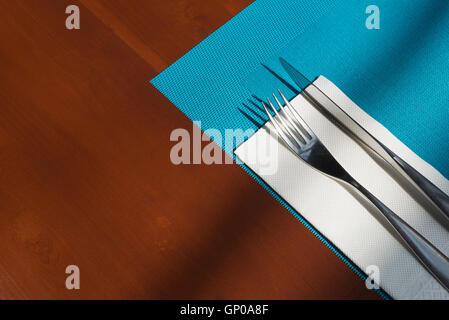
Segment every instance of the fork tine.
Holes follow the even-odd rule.
[[[278,112],[268,97],[267,99],[269,104],[276,115],[276,120],[279,119],[281,124],[282,124],[282,127],[285,128],[288,133],[296,142],[300,147],[303,147],[304,146],[304,142],[301,141],[298,137],[298,135],[292,132],[288,124],[284,119]]]
[[[296,153],[300,152],[298,148],[288,136],[288,135],[281,126],[274,118],[268,110],[264,102],[262,102],[263,108],[264,106],[265,111],[269,118],[271,122],[274,126],[277,133],[284,141],[295,153]]]
[[[274,93],[273,92],[273,96],[277,103],[280,109],[284,111],[283,116],[284,114],[287,119],[287,120],[291,125],[300,137],[305,144],[310,138],[302,132],[305,130],[301,130],[296,123],[292,118],[293,114],[291,117],[290,112],[291,111],[287,108],[284,108]]]
[[[291,113],[295,116],[295,118],[308,134],[309,134],[310,138],[311,139],[312,139],[316,136],[309,126],[306,123],[302,118],[291,105],[290,103],[282,93],[280,90],[278,90],[279,94],[280,94],[284,101],[286,106]]]

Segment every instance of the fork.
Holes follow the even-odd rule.
[[[449,291],[449,259],[419,233],[397,215],[351,176],[338,162],[292,106],[279,89],[278,91],[285,104],[284,108],[274,93],[273,96],[280,109],[279,113],[273,105],[269,98],[267,100],[275,116],[272,115],[266,103],[262,102],[265,111],[274,127],[276,132],[292,151],[310,166],[331,178],[345,183],[359,191],[366,198],[376,206],[411,251],[422,264],[441,284],[445,289]]]

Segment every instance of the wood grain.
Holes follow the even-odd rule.
[[[85,0],[81,1],[25,0],[0,0],[0,98],[0,299],[138,299],[191,298],[338,299],[379,298],[347,266],[237,165],[172,165],[169,158],[171,131],[176,128],[191,128],[191,122],[154,88],[148,81],[248,5],[252,1],[154,0]],[[65,29],[65,7],[70,4],[79,5],[81,13],[81,30]],[[65,267],[71,264],[78,265],[81,271],[81,290],[65,289]]]

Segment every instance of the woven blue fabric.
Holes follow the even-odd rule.
[[[281,77],[290,80],[279,64],[278,57],[283,57],[310,79],[322,74],[333,82],[370,115],[382,124],[411,149],[448,178],[449,174],[449,0],[300,0],[258,0],[243,11],[151,81],[158,89],[192,120],[201,121],[202,129],[213,128],[220,130],[223,135],[226,128],[256,128],[238,109],[254,94],[264,99],[277,87],[293,98],[294,93],[262,65],[266,65]],[[364,24],[368,14],[364,10],[373,3],[380,8],[380,30],[368,30]],[[317,235],[323,238],[292,209],[288,208]],[[231,155],[235,146],[224,146],[226,152]],[[326,243],[337,253],[337,249]]]
[[[191,119],[201,121],[202,129],[215,128],[224,132],[225,128],[242,128],[255,127],[237,109],[253,94],[264,97],[277,88],[290,92],[284,85],[261,65],[263,63],[280,75],[289,79],[280,66],[278,56],[284,57],[311,79],[322,74],[332,81],[369,114],[380,122],[410,148],[444,175],[449,178],[449,0],[378,0],[374,1],[348,0],[305,0],[301,1],[285,0],[258,0],[247,8],[168,68],[152,80],[153,84],[182,111]],[[368,30],[365,25],[366,7],[374,3],[380,8],[380,30]],[[226,150],[230,155],[235,147],[227,146]]]

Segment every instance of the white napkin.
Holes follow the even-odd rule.
[[[319,231],[336,246],[360,268],[364,270],[373,265],[379,267],[380,287],[395,299],[449,299],[449,294],[425,269],[396,237],[375,207],[361,197],[355,197],[349,189],[313,169],[295,155],[268,130],[271,125],[267,124],[236,149],[235,154]],[[300,95],[290,102],[335,157],[353,177],[449,257],[449,224],[436,214],[421,200],[412,189],[407,192],[407,183],[398,184],[388,166],[368,152],[328,120]],[[430,165],[416,155],[379,123],[368,115],[331,82],[322,76],[313,83],[324,92],[373,135],[425,176],[443,191],[449,194],[449,181]],[[267,165],[267,159],[271,164]]]

